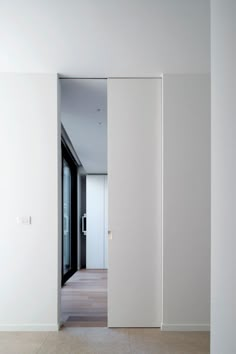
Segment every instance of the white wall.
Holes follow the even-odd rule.
[[[211,282],[211,354],[229,354],[236,353],[235,329],[236,317],[236,198],[236,106],[235,102],[236,84],[236,71],[235,64],[236,42],[236,0],[211,0],[211,28],[212,42],[211,46],[212,74],[212,185],[212,241]]]
[[[163,148],[164,160],[164,168],[163,233],[163,329],[196,330],[202,330],[209,329],[210,317],[210,77],[206,75],[165,75],[163,98],[164,105],[163,130],[164,144]]]
[[[43,2],[24,0],[17,2],[1,1],[0,22],[1,39],[0,44],[0,71],[29,72],[51,72],[80,77],[139,76],[156,76],[162,73],[201,73],[210,71],[210,9],[208,0],[151,0],[147,1],[135,0],[101,0],[98,5],[97,0],[72,0],[55,4],[53,0]],[[53,136],[54,113],[49,117],[47,106],[52,108],[51,92],[45,96],[51,86],[46,84],[51,76],[44,76],[46,86],[37,91],[35,76],[24,76],[26,82],[33,80],[32,88],[24,85],[18,86],[12,83],[6,91],[4,81],[0,81],[1,93],[1,129],[0,133],[2,137],[0,144],[5,144],[13,153],[11,166],[5,155],[6,148],[1,148],[2,161],[7,161],[6,175],[1,175],[1,187],[10,188],[10,198],[6,196],[6,190],[3,191],[3,234],[0,252],[5,255],[0,262],[10,262],[12,258],[5,258],[12,244],[22,247],[17,237],[19,227],[11,226],[11,218],[15,218],[21,210],[27,213],[32,212],[19,207],[19,200],[27,201],[32,199],[33,208],[37,208],[37,197],[42,205],[42,196],[49,201],[42,209],[42,216],[40,230],[32,225],[30,233],[36,234],[48,242],[50,247],[43,250],[33,238],[29,250],[34,250],[28,259],[13,251],[11,257],[19,256],[18,268],[14,262],[10,269],[10,274],[20,274],[22,285],[27,284],[27,269],[36,269],[32,283],[35,287],[26,299],[19,300],[25,289],[20,287],[17,310],[13,305],[13,300],[10,296],[9,287],[2,287],[0,321],[5,324],[31,320],[36,324],[43,322],[51,323],[56,299],[54,252],[55,224],[51,215],[56,213],[56,206],[54,202],[55,174],[56,155],[54,149]],[[182,315],[176,310],[177,300],[171,305],[171,295],[167,294],[167,300],[164,304],[164,323],[185,323],[193,320],[193,311],[189,304],[191,297],[194,308],[195,293],[185,295],[186,307],[179,291],[177,292],[180,308],[184,308]],[[176,270],[172,262],[164,263],[168,280],[166,289],[173,289],[169,281],[175,281],[177,273],[178,285],[184,283],[180,271],[185,267],[179,262],[186,254],[184,247],[186,239],[179,226],[176,235],[181,242],[174,255]],[[19,188],[21,167],[27,160],[28,154],[30,163],[29,175],[33,175],[40,188]],[[182,119],[181,109],[185,110],[186,99],[182,95],[178,105],[171,92],[170,97],[165,93],[165,109],[169,109],[172,117],[175,110],[179,110],[178,119]],[[202,278],[207,282],[202,285],[198,272],[190,267],[183,272],[192,285],[191,274],[195,274],[197,280],[205,289],[204,306],[208,293],[207,275]],[[183,74],[178,76],[183,85],[181,92],[191,96],[191,91],[198,90],[199,82],[193,80],[190,87]],[[35,168],[35,154],[25,147],[24,139],[19,138],[21,132],[32,144],[40,157],[40,164]],[[30,116],[22,114],[29,103],[34,108],[39,105],[41,110],[45,105],[45,114],[39,115],[37,110],[33,108]],[[49,147],[51,152],[44,157],[53,161],[45,172],[41,154]],[[196,140],[188,141],[187,136],[176,130],[192,152],[196,147]],[[6,105],[9,101],[16,116],[21,116],[17,121],[9,120]],[[36,128],[40,123],[50,127],[40,134],[28,134],[30,127],[34,133]],[[39,284],[44,278],[53,281],[43,295]],[[27,301],[33,318],[25,318],[21,305]],[[172,256],[172,241],[176,241],[170,231],[166,244]],[[169,160],[175,163],[176,154],[170,142]],[[40,294],[45,301],[31,311]],[[14,131],[14,142],[9,142],[8,131]],[[8,280],[1,267],[3,284],[8,284]],[[16,317],[9,318],[9,308],[14,309]],[[46,185],[44,172],[54,184]],[[175,166],[181,175],[182,162]],[[33,116],[35,124],[31,127],[28,123]],[[12,285],[14,292],[21,284],[17,283]],[[12,77],[11,82],[20,80],[17,75]],[[203,273],[208,274],[208,261]],[[175,84],[175,93],[178,97],[179,89]],[[169,217],[170,223],[174,217],[170,211]],[[45,259],[39,269],[39,259]],[[186,204],[181,194],[181,203]],[[20,97],[25,98],[20,105]],[[10,233],[12,242],[7,239]],[[172,128],[176,129],[175,120]],[[24,199],[19,195],[24,192]],[[175,132],[170,131],[170,137]],[[196,124],[193,119],[192,126]]]
[[[55,72],[76,77],[156,76],[162,72],[171,73],[193,73],[209,72],[210,68],[210,0],[77,0],[61,1],[49,0],[45,1],[31,0],[12,1],[6,0],[1,0],[0,23],[1,40],[0,45],[0,71],[38,72]]]
[[[60,226],[58,222],[58,191],[60,187],[58,180],[59,163],[58,152],[58,137],[59,133],[57,103],[57,75],[46,75],[0,74],[0,159],[1,163],[0,186],[1,203],[0,205],[1,223],[0,250],[0,275],[1,283],[0,306],[0,330],[56,330],[58,326],[58,287],[59,283],[58,274],[60,267],[58,257],[59,248],[58,237]],[[32,216],[32,225],[20,225],[16,223],[16,216]]]
[[[1,174],[2,200],[1,208],[3,236],[0,240],[0,254],[2,290],[0,299],[1,321],[1,329],[33,329],[54,329],[58,322],[56,308],[58,304],[57,293],[57,266],[58,259],[56,254],[58,246],[57,235],[57,198],[56,194],[57,166],[57,112],[56,75],[13,75],[2,74],[0,82],[1,112],[1,159],[4,163],[5,174]],[[164,208],[164,293],[163,328],[191,329],[205,329],[209,322],[209,190],[209,116],[209,79],[203,75],[165,75],[164,80],[164,184],[165,191]],[[33,225],[28,227],[16,225],[16,215],[32,215]],[[15,301],[14,293],[18,294],[17,307]],[[23,170],[28,167],[27,175]],[[6,155],[7,150],[12,158]],[[200,204],[201,198],[205,204]]]

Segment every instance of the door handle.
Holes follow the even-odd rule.
[[[110,230],[108,230],[108,239],[111,240],[112,240],[112,231]]]
[[[82,217],[82,232],[86,237],[86,212]]]

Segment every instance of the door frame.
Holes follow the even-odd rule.
[[[164,123],[163,118],[164,118],[163,105],[163,92],[164,74],[160,73],[159,75],[150,77],[146,76],[137,76],[133,77],[131,76],[101,77],[71,76],[63,76],[59,74],[57,75],[59,92],[60,92],[60,80],[67,79],[83,79],[87,80],[92,79],[104,79],[108,80],[114,78],[122,79],[120,78],[133,79],[161,79],[161,87],[162,85],[161,94],[161,100],[162,104],[161,111],[161,180],[161,233],[159,243],[160,241],[161,250],[160,254],[161,276],[160,286],[161,300],[160,299],[161,307],[160,311],[161,315],[161,324],[163,321],[163,308],[164,304],[163,281],[163,173],[164,169],[163,162],[163,127]],[[59,285],[58,293],[59,299],[58,314],[59,324],[61,324],[61,308],[60,304],[61,300],[61,286]],[[58,115],[58,124],[61,128],[61,108],[60,104],[61,98],[59,94]],[[58,237],[61,245],[61,243],[63,228],[61,228]],[[58,279],[62,278],[61,277],[62,271],[59,265],[58,272]],[[59,185],[62,184],[62,176],[59,172]],[[108,257],[109,255],[109,241],[108,243]],[[107,290],[107,298],[109,298],[109,293]],[[62,215],[62,211],[59,214],[60,218]],[[58,139],[61,139],[61,135],[60,133]],[[61,253],[59,251],[59,257],[61,257]],[[60,208],[60,200],[59,202],[59,210]],[[108,214],[109,212],[109,205],[108,207]],[[60,265],[60,258],[58,264]],[[108,194],[109,192],[109,186],[108,188]],[[62,190],[62,188],[59,189]]]

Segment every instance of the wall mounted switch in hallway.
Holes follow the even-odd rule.
[[[17,224],[26,225],[31,225],[32,223],[32,217],[30,216],[17,216],[16,220]]]

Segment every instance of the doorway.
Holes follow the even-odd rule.
[[[62,153],[63,184],[63,211],[64,215],[63,220],[63,253],[62,257],[63,271],[69,275],[65,278],[62,273],[61,306],[61,318],[65,327],[107,327],[107,274],[108,270],[107,253],[107,235],[108,231],[107,208],[107,94],[106,90],[107,80],[87,79],[60,79],[61,91],[61,113],[62,137],[67,152],[74,163],[73,168],[74,176],[73,180],[77,188],[70,192],[72,176],[72,168]],[[76,226],[74,235],[77,243],[72,244],[70,234],[70,222],[72,222],[72,213]],[[71,267],[71,260],[69,256],[73,252],[73,271],[68,271]],[[74,198],[74,204],[69,203]]]
[[[107,327],[160,327],[162,318],[162,172],[162,78],[112,78],[105,81],[107,89],[106,98],[108,105],[108,122],[107,135],[108,156],[107,160],[109,220],[105,238],[108,242],[108,268],[109,273],[107,291]],[[86,96],[89,92],[87,84],[91,79],[79,79],[81,85],[77,97],[72,98],[76,91],[75,82],[71,82],[71,85],[67,92],[67,105],[63,112],[65,120],[63,124],[70,122],[67,129],[71,140],[78,139],[78,133],[74,125],[76,118],[72,119],[73,115],[79,107],[83,107],[83,103],[88,103],[89,116],[87,122],[93,133],[103,126],[103,122],[99,119],[99,115],[102,110],[98,105],[91,105]],[[87,190],[87,176],[105,174],[103,170],[100,174],[96,170],[98,158],[87,160],[80,168],[81,178],[85,178]],[[93,148],[95,153],[104,151],[101,142],[97,143],[92,133],[88,149],[79,148],[81,161]],[[73,276],[92,271],[95,281],[95,273],[102,270],[96,269],[82,269],[80,260],[78,266],[79,271]],[[81,260],[85,255],[87,268],[88,243],[86,241],[86,250],[82,258],[83,246],[79,243]],[[88,238],[89,223],[86,205],[86,224],[85,233],[80,237]],[[84,133],[80,130],[81,135],[78,141],[84,144],[89,143]],[[89,284],[89,280],[82,277],[77,278],[79,284]],[[83,313],[80,309],[79,318],[74,318],[74,323],[81,324]],[[90,92],[98,98],[101,98],[96,87]],[[71,278],[71,291],[76,282],[75,278]],[[97,115],[97,120],[92,120],[95,111]],[[75,301],[74,297],[69,301],[70,305]],[[92,306],[87,304],[87,309],[92,310]],[[63,89],[62,91],[62,109],[63,107]],[[89,167],[91,169],[89,173],[85,169]],[[86,316],[91,316],[90,311]]]

